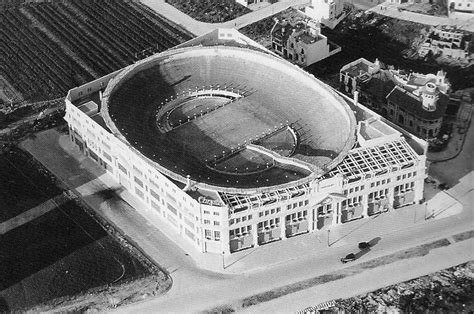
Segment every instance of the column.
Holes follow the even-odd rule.
[[[332,225],[335,225],[340,224],[340,219],[339,219],[341,208],[341,204],[342,203],[338,202],[333,207],[333,218]]]
[[[368,217],[368,195],[366,192],[363,196],[362,194],[362,207],[363,209],[362,214],[364,218],[367,217]]]
[[[309,208],[308,211],[308,230],[309,232],[313,232],[315,228],[314,227],[314,220],[315,212],[316,208]]]
[[[415,196],[414,201],[417,203],[424,198],[423,194],[424,186],[424,179],[418,179],[414,181],[414,190]],[[417,177],[419,176],[417,173]]]
[[[254,247],[258,247],[259,246],[258,241],[258,228],[257,224],[252,224],[252,229],[253,245]]]
[[[229,228],[226,227],[221,229],[221,252],[225,255],[229,255],[230,253],[230,245]]]
[[[388,198],[389,206],[389,210],[394,208],[394,191],[395,187],[391,187],[390,189],[389,187]]]
[[[281,238],[282,240],[287,239],[286,234],[286,214],[282,214],[284,215],[280,217],[281,233]],[[286,211],[286,206],[285,209]]]

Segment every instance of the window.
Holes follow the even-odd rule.
[[[135,183],[141,187],[143,187],[143,183],[140,179],[135,176],[134,175],[134,179]]]
[[[220,222],[218,221],[214,221],[214,226],[219,226],[220,224]]]
[[[213,215],[218,216],[219,216],[219,212],[213,212]]]
[[[220,239],[220,231],[214,231],[214,239],[217,241],[221,240]]]
[[[287,208],[289,211],[292,207],[292,206],[290,203],[288,206],[287,204]]]
[[[123,173],[127,175],[127,170],[126,169],[122,164],[118,163],[118,167]]]
[[[263,212],[260,212],[259,215],[259,217],[262,217],[263,216]]]
[[[276,213],[275,212],[275,210],[273,207],[270,212],[272,214]]]
[[[210,220],[206,219],[204,219],[204,224],[210,224]]]
[[[159,201],[160,199],[159,195],[152,189],[150,189],[150,193],[152,197]]]
[[[205,238],[210,240],[211,238],[211,230],[205,229]]]
[[[204,210],[204,214],[210,214],[210,212],[206,210]]]
[[[305,205],[308,205],[309,204],[309,200],[305,200]]]

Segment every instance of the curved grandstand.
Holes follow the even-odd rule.
[[[251,189],[281,185],[300,180],[305,181],[322,175],[338,164],[353,146],[355,139],[355,118],[348,106],[338,95],[302,70],[270,54],[248,49],[221,46],[217,47],[190,47],[175,49],[136,63],[115,77],[107,87],[102,102],[102,115],[110,129],[151,161],[164,173],[175,180],[186,182],[187,175],[195,182],[225,189]]]

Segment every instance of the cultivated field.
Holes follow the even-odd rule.
[[[1,206],[0,253],[0,311],[9,311],[28,308],[41,304],[49,303],[58,298],[73,300],[76,294],[105,285],[116,285],[156,273],[147,266],[148,262],[139,254],[132,254],[85,211],[81,204],[58,187],[49,172],[31,160],[30,156],[19,150],[15,149],[0,156],[0,160],[4,166],[0,168],[0,202]],[[165,277],[162,273],[161,278],[154,285],[161,285]]]
[[[121,0],[110,1],[78,0],[59,3],[42,3],[25,5],[10,8],[0,12],[0,32],[2,39],[0,43],[0,75],[5,79],[28,101],[35,101],[63,97],[69,89],[121,68],[152,53],[165,50],[191,38],[190,34],[180,27],[153,12],[139,3]],[[0,104],[9,102],[11,96],[6,95]]]

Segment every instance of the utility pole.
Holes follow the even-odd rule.
[[[224,256],[225,252],[223,250],[222,255],[222,266],[224,270],[225,268],[225,254]]]

